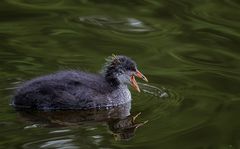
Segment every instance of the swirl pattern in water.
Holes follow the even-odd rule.
[[[99,27],[116,31],[122,32],[126,32],[141,33],[150,32],[154,30],[141,21],[137,19],[133,18],[117,18],[101,16],[87,16],[85,17],[79,17],[79,21],[84,24],[87,25],[91,25]]]

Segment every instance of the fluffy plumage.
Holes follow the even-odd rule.
[[[39,77],[32,80],[26,82],[18,87],[12,101],[12,105],[19,108],[46,109],[85,109],[107,107],[117,106],[131,101],[131,95],[128,89],[129,80],[130,76],[133,71],[137,70],[135,62],[129,58],[125,56],[114,56],[109,58],[104,67],[102,73],[98,74],[87,73],[80,71],[63,71],[52,74],[45,76]]]
[[[104,75],[106,80],[110,83],[116,86],[117,85],[119,85],[121,80],[118,79],[118,76],[122,75],[130,71],[135,71],[137,70],[137,66],[135,62],[131,59],[129,57],[123,56],[116,56],[114,55],[109,57],[105,60],[107,61],[104,66],[102,70],[103,70],[103,75]]]

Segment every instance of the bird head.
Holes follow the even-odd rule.
[[[105,60],[107,61],[106,63],[103,70],[106,80],[110,83],[114,85],[125,84],[130,84],[133,88],[139,92],[140,92],[140,89],[137,82],[136,83],[135,77],[141,78],[142,79],[147,82],[148,82],[147,78],[139,71],[135,62],[130,58],[126,56],[118,55],[112,55]]]

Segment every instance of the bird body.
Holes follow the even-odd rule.
[[[133,64],[132,60],[124,56],[119,56],[118,58],[119,62],[123,58],[122,63],[117,64],[119,70],[114,70],[114,65],[116,58],[112,60],[112,63],[108,64],[105,72],[100,74],[95,74],[79,71],[61,71],[50,75],[42,76],[26,82],[19,86],[15,93],[15,96],[13,97],[12,104],[15,107],[20,108],[43,109],[43,110],[50,109],[48,110],[57,109],[84,109],[114,107],[131,101],[131,94],[128,88],[128,84],[127,80],[131,81],[131,76],[126,75],[127,70],[123,64],[124,60]],[[120,65],[123,65],[122,70],[120,69]]]

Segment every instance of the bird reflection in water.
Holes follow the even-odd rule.
[[[149,121],[140,122],[136,122],[136,118],[141,114],[141,112],[135,115],[136,116],[130,115],[122,119],[120,118],[110,119],[110,122],[109,120],[108,125],[110,130],[113,134],[115,138],[115,140],[126,140],[131,139],[134,135],[137,128],[147,123]]]
[[[94,123],[98,124],[100,123],[107,124],[110,131],[113,135],[116,140],[128,140],[132,138],[135,134],[136,129],[143,125],[147,123],[148,121],[141,122],[137,122],[136,118],[142,113],[140,113],[133,115],[130,114],[131,107],[131,103],[127,103],[116,107],[112,107],[107,109],[99,109],[81,110],[77,110],[45,111],[37,111],[17,109],[21,117],[24,121],[29,121],[34,124],[38,124],[42,127],[55,127],[80,126],[87,123]]]

